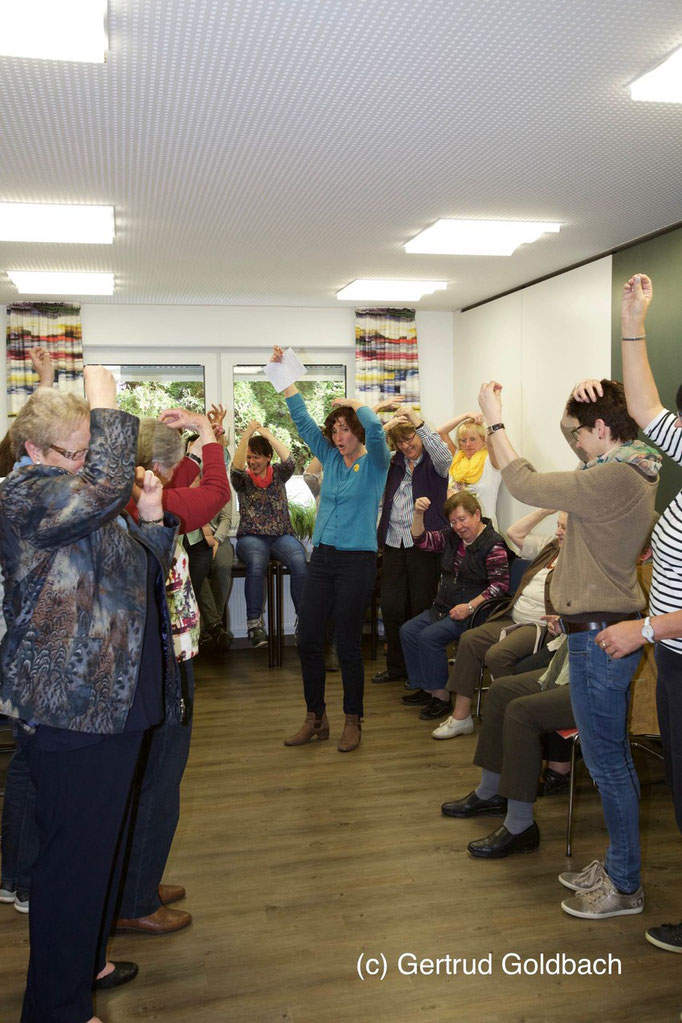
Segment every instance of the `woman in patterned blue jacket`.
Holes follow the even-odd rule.
[[[135,470],[137,419],[116,409],[114,377],[100,366],[85,368],[86,402],[48,390],[35,393],[16,417],[10,432],[18,463],[0,487],[0,565],[5,581],[4,610],[7,632],[0,646],[0,709],[21,722],[21,736],[36,791],[36,816],[40,843],[31,881],[30,958],[21,1023],[100,1023],[93,1013],[92,988],[115,986],[136,976],[136,965],[106,962],[106,942],[114,906],[106,903],[109,889],[115,896],[120,867],[115,854],[125,822],[133,776],[144,731],[166,717],[177,721],[182,711],[164,589],[178,521],[162,512],[160,482],[148,472],[138,501],[139,525],[122,514],[131,492]]]

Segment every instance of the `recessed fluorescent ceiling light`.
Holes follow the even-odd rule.
[[[112,206],[69,205],[0,202],[0,237],[1,241],[112,244],[114,236],[114,212]]]
[[[512,221],[441,219],[403,246],[408,253],[416,253],[470,255],[511,255],[520,244],[532,242],[545,233],[557,233],[562,225],[555,223],[547,223]]]
[[[424,295],[447,288],[447,282],[440,282],[416,280],[385,280],[357,279],[337,293],[337,300],[361,300],[414,301],[418,300]]]
[[[107,0],[0,0],[0,55],[40,59],[97,63],[104,63],[108,44],[106,26]]]
[[[630,84],[631,99],[635,101],[682,103],[682,47],[676,50],[664,61],[655,68]]]
[[[112,295],[114,288],[114,274],[109,272],[104,273],[46,272],[27,272],[7,269],[6,273],[15,285],[20,294],[79,295]]]

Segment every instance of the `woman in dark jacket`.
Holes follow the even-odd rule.
[[[482,519],[479,502],[469,493],[463,491],[448,498],[443,509],[451,526],[446,530],[430,531],[424,530],[424,516],[430,505],[429,498],[421,497],[416,500],[412,529],[415,545],[423,549],[441,552],[441,579],[437,595],[431,608],[405,623],[399,631],[410,685],[415,691],[402,699],[408,705],[426,704],[419,717],[425,720],[434,720],[449,714],[452,708],[451,696],[447,690],[448,668],[446,648],[467,629],[476,608],[490,597],[505,595],[509,589],[509,551],[502,537],[494,531],[488,519]]]
[[[163,514],[160,482],[146,472],[138,501],[139,525],[121,514],[130,495],[135,471],[137,419],[116,409],[114,377],[100,366],[85,368],[87,402],[50,391],[37,392],[16,417],[10,432],[18,464],[0,487],[0,564],[5,580],[4,612],[8,630],[0,648],[0,708],[22,724],[22,738],[36,791],[36,814],[40,844],[32,875],[30,926],[31,953],[21,1023],[98,1023],[93,1013],[92,987],[113,987],[136,975],[136,965],[107,963],[105,953],[113,907],[106,894],[116,892],[120,863],[116,859],[142,734],[165,717],[180,720],[180,693],[163,585],[173,548],[177,519]]]

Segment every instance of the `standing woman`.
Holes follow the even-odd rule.
[[[438,433],[443,441],[447,444],[453,456],[449,471],[448,488],[448,497],[465,489],[476,497],[481,507],[482,514],[491,520],[493,528],[497,528],[496,512],[498,493],[501,482],[501,472],[486,444],[486,431],[482,424],[482,417],[480,413],[466,412],[455,417],[438,428]],[[454,429],[456,444],[449,435]]]
[[[295,536],[289,514],[286,482],[294,473],[294,462],[287,447],[257,421],[252,420],[244,431],[234,455],[230,477],[234,489],[239,496],[240,519],[237,534],[236,555],[246,566],[245,591],[248,636],[253,647],[265,646],[268,641],[263,625],[264,577],[272,554],[289,568],[292,600],[297,616],[307,567],[305,548]],[[273,453],[277,453],[280,461],[272,466]]]
[[[136,965],[106,963],[105,952],[117,886],[131,784],[144,731],[165,718],[179,720],[180,695],[163,584],[170,562],[177,520],[163,515],[160,482],[146,472],[138,500],[139,526],[121,514],[131,494],[135,469],[137,419],[115,408],[115,379],[102,367],[85,367],[86,401],[43,389],[32,396],[14,420],[9,434],[19,463],[0,487],[0,564],[5,580],[6,634],[0,647],[2,710],[23,723],[24,743],[35,788],[39,849],[31,877],[30,960],[21,1023],[100,1023],[93,1014],[92,987],[114,987],[136,976]]]
[[[655,643],[655,656],[658,668],[656,698],[667,782],[672,791],[674,811],[678,829],[682,832],[682,639],[682,490],[664,511],[652,533],[653,573],[648,616],[642,621],[623,622],[609,627],[595,638],[614,659],[620,659],[648,643]],[[628,411],[648,438],[677,463],[682,465],[682,386],[677,393],[675,412],[663,407],[648,359],[645,320],[653,295],[652,281],[645,274],[636,274],[625,284],[622,302],[622,348],[623,378]],[[660,948],[677,953],[682,952],[682,922],[648,928],[645,935],[648,941]],[[573,395],[580,401],[594,401],[603,391],[600,381],[592,380],[578,385]]]
[[[305,721],[297,733],[285,740],[285,745],[302,745],[313,738],[326,739],[330,734],[325,708],[325,666],[324,649],[326,624],[333,613],[336,625],[336,641],[343,682],[345,725],[338,747],[339,752],[353,751],[360,743],[363,711],[364,669],[361,644],[363,623],[375,582],[377,541],[376,528],[378,509],[386,479],[390,456],[381,422],[368,406],[356,399],[337,398],[322,431],[309,414],[295,384],[283,392],[299,434],[324,467],[319,508],[313,538],[314,547],[303,592],[299,615],[299,649],[307,710]],[[283,350],[275,345],[272,361],[282,361]]]

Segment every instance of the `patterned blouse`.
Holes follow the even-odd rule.
[[[264,488],[256,487],[246,470],[241,470],[231,467],[230,478],[234,491],[238,494],[240,518],[237,534],[238,538],[245,535],[268,536],[294,535],[289,513],[285,482],[293,475],[295,467],[293,459],[289,457],[285,461],[273,463],[273,478],[271,484]]]

